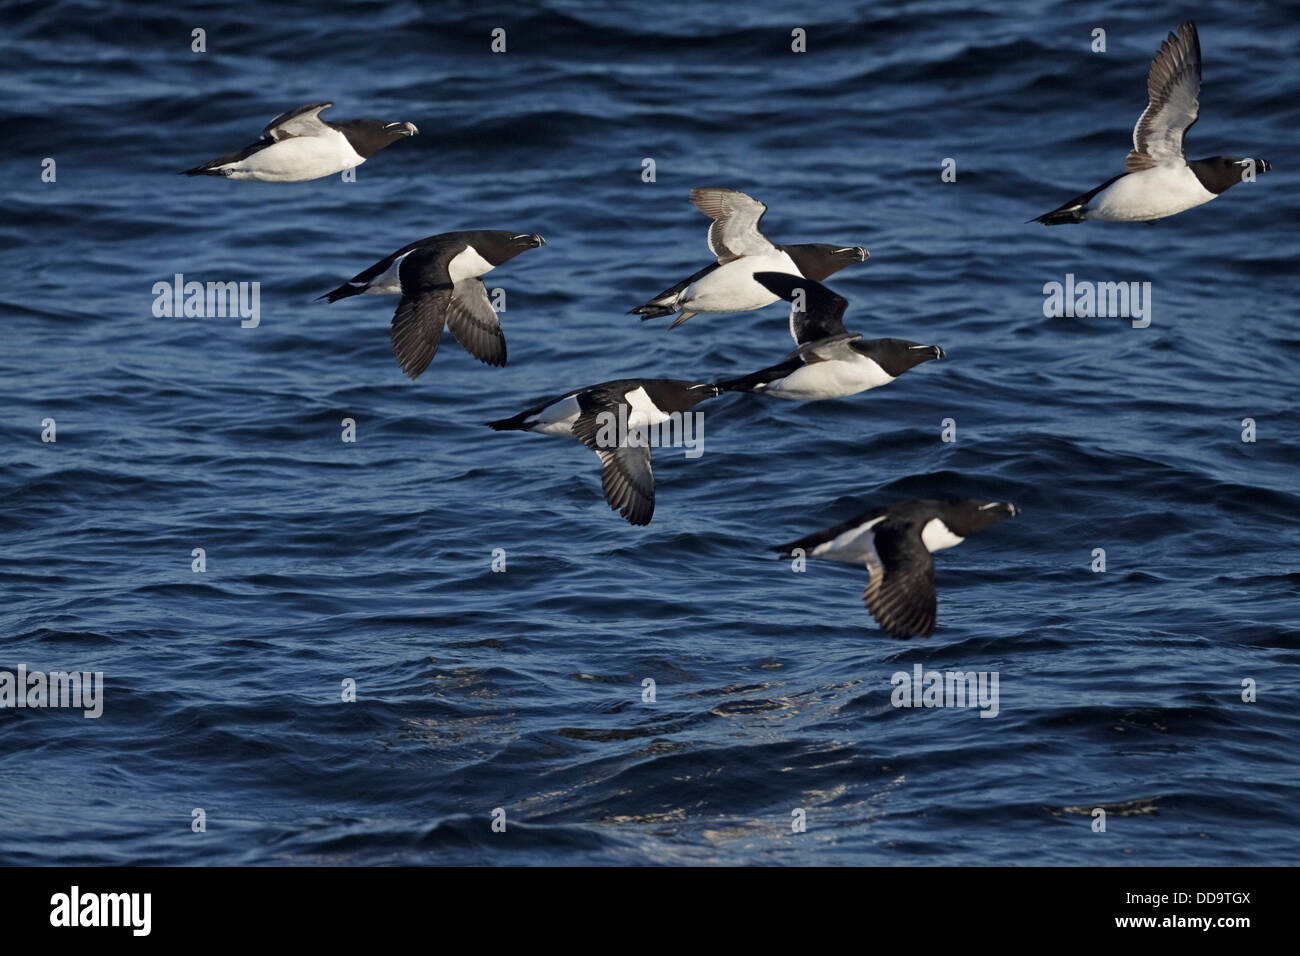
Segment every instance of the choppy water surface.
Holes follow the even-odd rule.
[[[1265,156],[1275,171],[1205,207],[1156,224],[1046,229],[1023,222],[1121,170],[1152,52],[1187,11],[1176,5],[1034,3],[1015,11],[937,0],[888,6],[601,4],[304,7],[279,17],[256,5],[9,4],[0,45],[4,189],[0,307],[0,669],[104,671],[104,713],[0,710],[0,860],[23,863],[1278,863],[1297,859],[1297,664],[1300,519],[1295,141],[1297,16],[1283,6],[1200,5],[1205,82],[1191,153]],[[483,428],[546,394],[630,374],[711,380],[773,364],[788,350],[783,309],[697,318],[674,332],[623,313],[706,262],[705,221],[686,201],[693,185],[744,188],[771,206],[763,228],[778,241],[865,244],[873,257],[829,283],[850,300],[849,328],[941,345],[950,357],[856,398],[805,405],[731,395],[707,404],[704,456],[657,453],[658,511],[646,530],[625,525],[601,500],[596,458],[576,444]],[[488,277],[507,292],[508,368],[483,367],[449,341],[416,383],[401,376],[386,338],[395,299],[311,300],[400,244],[466,227],[541,232],[549,241]],[[940,629],[927,640],[885,639],[861,607],[866,570],[815,562],[801,575],[765,550],[880,501],[945,493],[1015,500],[1023,514],[938,557]],[[250,141],[275,113],[325,98],[337,120],[365,114],[417,123],[422,133],[360,166],[356,180],[271,185],[179,177],[176,172]],[[916,667],[999,673],[999,712],[891,707],[891,674]],[[1070,275],[1089,281],[1151,281],[1152,321],[1044,317],[1042,286]],[[173,277],[260,283],[260,320],[155,318],[153,283]],[[492,28],[507,29],[507,53],[489,53]],[[1111,810],[1105,835],[1090,830],[1096,806]],[[1107,29],[1107,53],[1088,50],[1096,26]],[[793,28],[807,30],[807,53],[790,52]],[[190,52],[193,28],[206,29],[207,53]],[[206,810],[207,833],[191,833],[192,809]],[[355,419],[358,441],[340,441],[342,418]]]

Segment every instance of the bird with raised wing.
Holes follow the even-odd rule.
[[[754,279],[756,272],[780,272],[820,281],[852,263],[867,261],[870,252],[862,247],[827,244],[775,245],[759,231],[759,224],[768,207],[744,193],[727,188],[710,187],[691,190],[691,202],[713,220],[708,233],[708,247],[717,260],[629,312],[641,315],[643,320],[679,313],[669,327],[673,329],[698,313],[723,313],[758,309],[775,302],[778,297]]]
[[[972,535],[1020,511],[1009,502],[948,498],[907,500],[882,508],[870,509],[849,520],[774,549],[786,558],[797,557],[823,559],[855,564],[864,563],[870,572],[869,582],[863,594],[864,603],[883,631],[895,638],[932,635],[937,614],[933,552],[956,546]]]
[[[260,139],[245,147],[184,171],[184,175],[213,175],[231,179],[270,182],[296,182],[316,179],[358,166],[372,155],[398,140],[416,135],[419,130],[410,122],[394,122],[365,118],[335,123],[321,120],[319,113],[333,105],[330,101],[304,105],[275,117],[264,129]]]
[[[946,357],[942,348],[894,338],[864,339],[861,334],[848,332],[841,319],[849,302],[818,282],[779,273],[759,272],[754,279],[781,298],[791,302],[790,331],[797,348],[777,364],[745,376],[718,381],[719,388],[725,392],[740,391],[761,393],[794,400],[819,400],[852,395],[893,382],[901,374],[925,362]]]
[[[1237,183],[1254,180],[1255,175],[1270,171],[1270,164],[1262,159],[1219,156],[1188,161],[1185,154],[1185,136],[1198,119],[1201,78],[1201,54],[1198,35],[1194,22],[1186,21],[1161,44],[1148,73],[1148,104],[1133,130],[1133,147],[1126,159],[1124,172],[1031,221],[1051,225],[1078,223],[1089,220],[1126,222],[1159,220],[1211,201]]]

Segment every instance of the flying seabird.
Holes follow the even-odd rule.
[[[398,361],[406,375],[414,380],[427,368],[437,351],[444,324],[467,352],[488,365],[506,365],[506,345],[503,331],[480,276],[525,251],[545,245],[544,237],[536,234],[519,234],[498,230],[471,230],[435,235],[404,246],[321,297],[333,301],[360,294],[402,294],[391,323],[390,338]]]
[[[862,598],[881,629],[893,637],[931,636],[935,627],[937,603],[932,552],[952,547],[1002,519],[1020,513],[1015,505],[1008,502],[948,498],[936,500],[916,499],[899,502],[885,508],[875,508],[837,525],[774,549],[784,556],[826,559],[848,563],[865,563],[871,575]]]
[[[848,265],[866,260],[870,254],[866,248],[828,244],[775,245],[759,231],[758,225],[768,207],[744,193],[721,187],[694,188],[691,193],[691,203],[714,220],[708,232],[708,245],[717,260],[628,313],[642,315],[643,320],[680,313],[669,327],[674,328],[700,312],[722,313],[753,310],[773,303],[777,297],[754,280],[754,274],[762,271],[781,272],[820,281]]]
[[[848,301],[817,282],[780,273],[759,272],[754,280],[781,298],[792,302],[789,327],[797,348],[780,363],[745,376],[717,382],[722,391],[760,392],[794,400],[816,400],[847,396],[890,383],[906,371],[926,361],[946,357],[941,348],[893,338],[863,340],[861,333],[848,333],[841,320]]]
[[[259,140],[248,146],[184,171],[185,175],[204,175],[223,176],[231,179],[270,182],[298,182],[324,177],[359,165],[370,156],[399,139],[416,135],[418,131],[413,123],[363,119],[334,123],[321,120],[318,113],[332,106],[330,101],[301,106],[277,116],[265,127]]]
[[[1221,156],[1189,161],[1185,157],[1185,135],[1199,116],[1198,96],[1201,83],[1201,55],[1195,23],[1187,20],[1163,42],[1151,65],[1147,82],[1149,102],[1133,130],[1133,147],[1125,161],[1126,172],[1108,180],[1097,187],[1030,221],[1051,225],[1074,223],[1095,219],[1105,221],[1155,221],[1208,202],[1240,181],[1271,170],[1267,160]]]
[[[566,393],[539,403],[514,417],[486,423],[495,430],[524,430],[546,435],[569,436],[583,443],[598,455],[602,464],[602,487],[607,503],[633,525],[647,525],[653,516],[655,493],[648,428],[658,427],[703,401],[720,393],[717,386],[681,380],[638,378],[616,380]]]

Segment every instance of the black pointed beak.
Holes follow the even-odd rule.
[[[546,240],[539,234],[534,234],[530,237],[532,242],[532,247],[537,248],[546,245]]]
[[[934,345],[931,349],[933,351],[935,360],[946,358],[946,354],[942,348]]]
[[[1009,517],[1013,517],[1020,514],[1020,509],[1014,504],[1010,502],[1003,503],[1003,507],[1006,511]]]

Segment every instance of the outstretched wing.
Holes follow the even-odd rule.
[[[262,133],[263,138],[274,142],[293,137],[319,135],[326,127],[318,114],[325,109],[333,106],[333,102],[322,102],[301,106],[281,114],[269,122]]]
[[[443,327],[447,321],[453,298],[454,289],[448,270],[449,259],[455,254],[453,246],[444,244],[416,249],[403,259],[398,271],[402,296],[395,311],[390,331],[390,340],[399,363],[408,377],[415,379],[427,368],[437,351]]]
[[[922,541],[922,526],[916,522],[899,522],[886,519],[873,528],[872,553],[868,555],[867,562],[871,577],[863,596],[866,606],[881,628],[893,637],[930,636],[934,631],[937,609],[937,598],[933,577],[933,557]]]
[[[790,331],[797,346],[847,333],[841,319],[848,305],[847,300],[815,281],[798,276],[773,272],[759,272],[754,275],[755,280],[777,296],[792,303],[790,318]]]
[[[591,391],[579,398],[583,410],[572,427],[573,436],[596,452],[602,462],[602,490],[611,509],[618,510],[627,521],[634,525],[647,525],[654,515],[654,481],[650,447],[643,430],[637,428],[621,429],[627,415],[619,416],[619,404],[626,404],[624,393],[612,389]]]
[[[505,339],[497,314],[492,306],[483,283],[477,276],[455,282],[447,307],[446,316],[447,326],[459,344],[468,352],[480,361],[493,366],[505,366],[507,353]]]
[[[741,192],[721,187],[707,187],[692,189],[691,201],[698,209],[714,220],[708,232],[708,246],[721,265],[746,255],[758,255],[773,252],[776,247],[759,231],[758,224],[768,208],[764,204]]]
[[[412,296],[403,295],[395,311],[390,330],[390,340],[396,357],[405,374],[413,380],[426,370],[438,350],[451,289],[447,288]]]
[[[1126,156],[1126,171],[1134,172],[1162,164],[1174,164],[1185,161],[1183,144],[1187,130],[1197,121],[1199,111],[1198,96],[1201,83],[1201,59],[1198,35],[1194,23],[1186,21],[1163,42],[1151,65],[1148,77],[1149,103],[1136,124],[1133,134],[1134,149]]]

